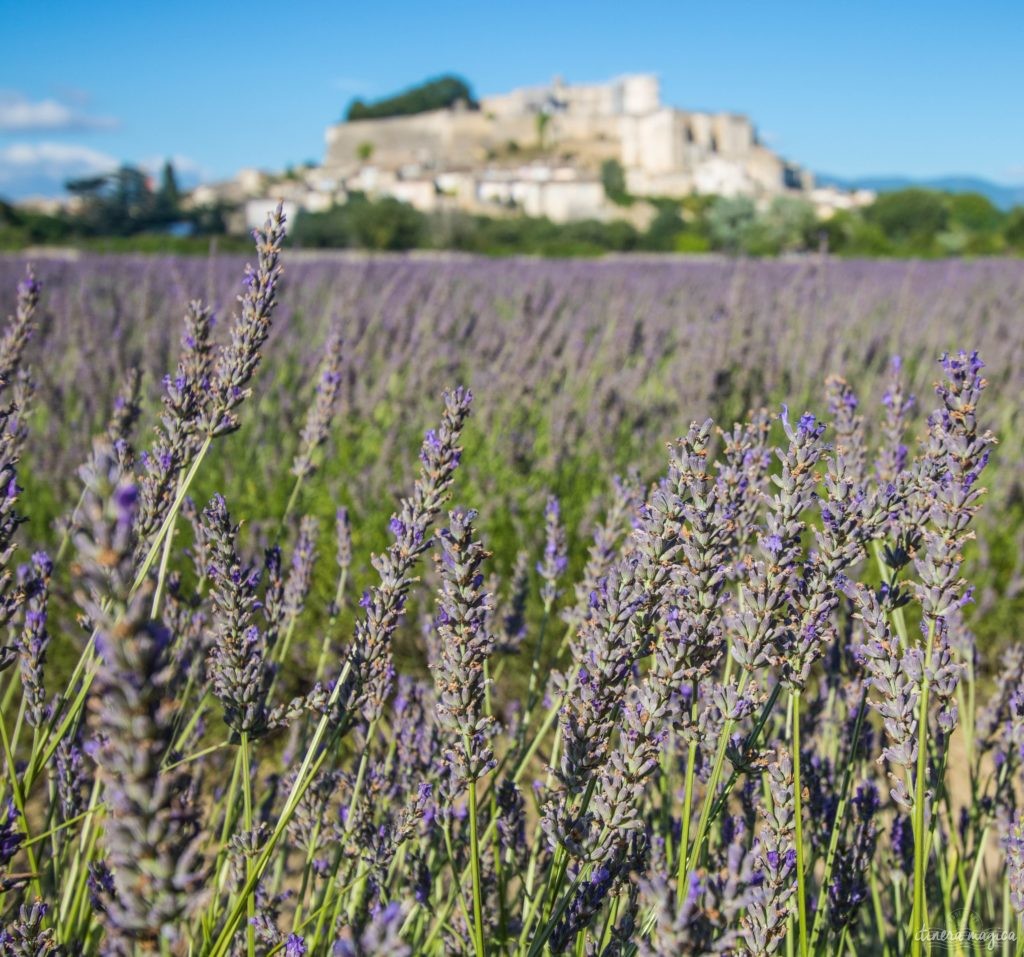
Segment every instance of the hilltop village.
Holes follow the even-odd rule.
[[[556,78],[547,84],[480,98],[479,103],[460,98],[441,108],[401,115],[349,119],[327,128],[323,165],[303,167],[284,179],[245,169],[232,181],[196,188],[191,199],[197,206],[224,200],[247,203],[247,221],[255,222],[264,213],[268,196],[283,196],[294,209],[320,212],[358,192],[372,198],[393,197],[427,213],[450,209],[491,216],[518,212],[555,221],[629,219],[642,228],[652,211],[644,202],[625,208],[608,186],[612,177],[623,194],[640,199],[694,195],[747,196],[762,204],[782,194],[803,197],[813,204],[819,216],[869,202],[874,196],[815,187],[813,175],[762,144],[751,120],[742,114],[688,111],[663,104],[657,76],[638,73],[591,85],[573,85]]]

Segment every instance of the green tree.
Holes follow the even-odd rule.
[[[292,225],[291,239],[294,244],[303,248],[344,248],[357,245],[352,226],[349,204],[336,205],[322,212],[316,213],[300,211]]]
[[[774,198],[766,211],[740,231],[740,242],[743,249],[753,255],[777,255],[781,253],[804,250],[816,244],[818,222],[812,206],[803,199],[789,196],[779,196]]]
[[[742,248],[745,236],[756,220],[756,206],[751,198],[743,196],[735,197],[716,197],[709,206],[706,213],[706,228],[713,248],[730,252],[737,252]]]
[[[536,114],[535,121],[537,140],[537,146],[539,150],[543,151],[545,147],[546,132],[551,120],[551,114],[543,111]]]
[[[629,202],[630,198],[628,194],[625,172],[620,162],[615,159],[607,159],[602,163],[600,174],[602,183],[606,197],[611,201],[620,205],[624,205]]]
[[[950,223],[973,233],[981,233],[992,234],[998,232],[1004,219],[1004,214],[984,195],[977,193],[962,193],[950,196],[948,202]]]
[[[686,226],[681,216],[678,205],[671,203],[661,203],[655,216],[643,237],[641,242],[642,248],[653,251],[673,251],[676,246],[677,237],[685,230]]]
[[[937,235],[945,229],[949,221],[949,209],[947,199],[943,194],[930,190],[913,188],[881,194],[863,213],[865,220],[879,227],[888,239],[912,252],[926,251]]]
[[[470,87],[462,78],[452,75],[445,75],[427,81],[393,96],[369,104],[358,98],[349,105],[345,117],[346,121],[352,121],[414,114],[448,108],[459,102],[463,102],[470,108],[478,108]]]
[[[387,197],[375,202],[357,203],[352,210],[352,226],[354,235],[361,247],[377,250],[403,250],[415,248],[422,245],[426,232],[426,221],[424,215],[409,205],[391,197]]]
[[[171,161],[167,160],[163,167],[161,177],[161,184],[156,196],[157,211],[160,218],[167,220],[175,219],[180,211],[180,192],[174,167]]]
[[[130,235],[141,231],[158,221],[156,202],[148,177],[143,171],[129,165],[124,166],[110,174],[73,180],[66,182],[66,189],[84,202],[79,221],[86,231],[98,235]]]
[[[1024,206],[1016,206],[1007,215],[1003,232],[1004,239],[1009,247],[1024,254]]]

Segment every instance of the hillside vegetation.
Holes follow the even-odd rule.
[[[397,94],[368,103],[358,98],[351,103],[345,112],[345,121],[352,121],[410,115],[451,107],[460,102],[471,108],[476,106],[470,86],[461,77],[445,75],[424,82]]]

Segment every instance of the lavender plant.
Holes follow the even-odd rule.
[[[72,484],[37,425],[65,401],[49,364],[30,366],[41,286],[25,279],[0,346],[0,745],[0,955],[106,955],[554,955],[935,953],[938,940],[967,952],[1021,953],[1024,877],[1020,775],[1024,762],[1024,656],[1010,643],[997,664],[976,637],[997,608],[971,581],[997,524],[984,517],[982,474],[1011,516],[1018,449],[994,439],[1014,418],[988,396],[1019,383],[1019,340],[995,356],[992,390],[976,353],[946,353],[933,290],[924,282],[903,299],[929,315],[919,331],[875,332],[868,360],[812,337],[801,359],[778,315],[819,316],[798,276],[751,268],[778,346],[762,353],[736,287],[712,381],[697,366],[673,367],[704,310],[721,318],[707,266],[683,279],[703,297],[691,304],[660,266],[573,265],[565,277],[531,264],[516,278],[494,263],[435,267],[384,260],[366,265],[360,290],[325,296],[336,278],[309,268],[279,304],[283,218],[269,220],[223,342],[212,305],[188,304],[182,336],[162,332],[133,360],[163,384],[156,404],[127,364],[113,370],[55,313],[56,327],[110,385],[81,402],[95,441],[67,452],[86,464]],[[768,379],[798,383],[792,402],[819,407],[804,372],[834,365],[819,415],[744,409],[778,397],[774,387],[741,389],[727,368],[739,359]],[[479,389],[448,388],[438,421],[419,412],[444,380],[469,370]],[[908,389],[937,371],[937,409],[921,422]],[[661,452],[683,409],[706,405],[722,419],[694,423]],[[514,336],[497,319],[491,282],[523,319]],[[295,358],[292,351],[328,326],[326,355]],[[282,354],[273,383],[255,380],[266,345]],[[864,276],[837,274],[834,311]],[[326,523],[334,523],[334,562],[317,559]],[[546,498],[514,494],[524,474]],[[890,363],[884,354],[897,345],[912,361]],[[291,320],[271,339],[274,310]],[[1009,282],[986,263],[985,280]]]

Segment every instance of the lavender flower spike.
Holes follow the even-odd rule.
[[[273,673],[266,659],[266,635],[254,622],[254,613],[258,603],[257,592],[261,575],[259,570],[243,565],[236,551],[237,526],[232,524],[224,499],[218,494],[204,510],[204,525],[213,556],[209,571],[213,584],[213,597],[217,612],[209,660],[209,670],[212,689],[224,707],[226,722],[235,732],[258,736],[269,731],[269,713],[267,698]]]
[[[256,267],[247,266],[242,293],[238,298],[242,309],[232,328],[230,341],[213,362],[210,385],[210,398],[205,411],[205,424],[209,435],[220,435],[234,431],[238,427],[237,408],[249,394],[248,385],[261,359],[260,351],[270,332],[272,314],[277,303],[276,292],[283,270],[280,264],[280,253],[285,235],[285,220],[283,205],[279,204],[262,229],[254,232],[258,259]]]
[[[149,616],[152,586],[148,580],[129,598],[134,572],[134,524],[140,502],[136,485],[121,475],[112,448],[98,448],[83,504],[86,530],[75,537],[87,590],[79,597],[96,630],[96,643],[101,663],[89,702],[89,722],[107,810],[102,839],[114,885],[101,904],[112,953],[132,953],[137,945],[154,946],[158,940],[173,941],[184,929],[184,920],[202,901],[208,875],[201,848],[204,840],[191,765],[181,765],[166,771],[163,765],[172,745],[176,705],[169,695],[171,634]]]
[[[453,737],[450,758],[459,781],[474,781],[493,767],[493,754],[489,741],[494,732],[494,720],[484,714],[485,690],[484,666],[496,643],[486,627],[490,598],[483,587],[482,563],[487,555],[480,542],[474,539],[473,522],[476,512],[456,510],[450,513],[449,527],[440,533],[441,554],[436,558],[441,579],[436,628],[439,634],[440,654],[434,677],[437,694],[437,712],[440,723]]]
[[[444,395],[445,407],[440,428],[427,431],[420,451],[421,471],[410,497],[402,500],[399,510],[388,523],[395,540],[389,549],[371,560],[380,577],[380,584],[365,593],[360,603],[366,612],[357,622],[347,664],[349,675],[347,687],[340,694],[338,719],[351,720],[357,707],[369,720],[381,713],[392,681],[391,640],[403,613],[415,562],[430,546],[429,530],[448,495],[461,458],[458,442],[470,410],[473,393],[460,387]]]
[[[545,534],[546,540],[543,560],[537,564],[537,571],[542,579],[541,596],[546,612],[550,612],[552,606],[560,594],[558,582],[564,573],[568,564],[566,552],[565,532],[560,519],[560,503],[556,497],[550,496],[545,507]]]
[[[341,385],[342,341],[340,332],[336,330],[331,334],[326,347],[326,354],[317,388],[315,401],[308,411],[300,439],[300,447],[290,471],[300,480],[306,478],[315,471],[313,456],[316,449],[323,445],[327,439],[334,414]]]

